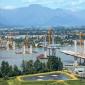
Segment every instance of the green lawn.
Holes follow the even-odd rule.
[[[69,80],[64,80],[66,81],[62,80],[55,80],[49,81],[51,80],[47,81],[25,81],[19,78],[24,77],[22,76],[14,78],[9,78],[11,79],[7,80],[0,79],[0,85],[85,85],[85,80],[80,81],[80,80],[74,77],[74,75],[68,74],[67,72],[65,73],[71,77],[73,77],[73,78]],[[32,75],[29,76],[37,75],[41,75],[39,74],[34,74]],[[26,75],[24,76],[28,76],[30,75]],[[45,72],[44,74],[46,74]],[[52,73],[52,72],[51,71],[51,73]],[[47,72],[47,74],[48,74],[48,73]]]
[[[8,81],[0,79],[0,85],[9,85],[8,82]]]
[[[74,80],[60,81],[41,81],[29,82],[25,82],[23,83],[15,79],[11,79],[9,80],[5,81],[7,80],[2,80],[0,81],[0,85],[85,85],[85,80],[82,81],[78,80]]]
[[[1,83],[0,81],[0,85],[85,85],[85,79],[83,82],[79,80],[74,80],[62,81],[58,82],[50,81],[45,82],[47,81],[45,81],[41,82],[43,81],[35,82],[29,82],[23,83],[19,82],[16,80],[10,80],[8,81],[4,81]]]

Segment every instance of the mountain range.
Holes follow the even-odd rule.
[[[14,9],[0,9],[0,26],[6,25],[7,26],[53,26],[68,25],[72,26],[76,25],[81,26],[81,25],[85,25],[85,16],[84,18],[85,14],[85,10],[74,11],[63,9],[58,8],[56,9],[52,9],[47,7],[43,7],[42,5],[37,4],[33,4],[27,7],[18,8]]]

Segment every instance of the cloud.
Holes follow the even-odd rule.
[[[85,5],[85,0],[2,0],[2,2],[0,1],[0,5],[1,5],[1,2],[3,5],[3,7],[6,6],[5,8],[9,8],[9,9],[14,7],[15,8],[15,7],[22,7],[22,6],[27,6],[32,4],[40,4],[47,7],[50,7],[50,8],[63,8],[63,9],[79,10],[79,9],[85,9],[85,6],[84,5]],[[1,7],[1,6],[0,7]]]
[[[85,4],[85,0],[23,0],[21,1],[29,4],[41,4],[48,7],[55,8],[60,8],[73,9],[80,9],[78,8],[82,9],[80,8],[85,8],[85,6],[81,5],[84,4]]]
[[[4,6],[3,9],[15,9],[17,7],[13,6],[9,5],[11,6]]]

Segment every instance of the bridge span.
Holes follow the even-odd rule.
[[[78,52],[76,54],[75,52],[66,50],[62,50],[61,52],[65,54],[73,56],[79,58],[85,59],[85,54],[82,54]]]

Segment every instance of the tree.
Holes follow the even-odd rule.
[[[23,60],[22,63],[21,67],[22,69],[22,74],[26,74],[27,70],[26,65],[26,61]]]
[[[1,74],[4,79],[9,79],[7,78],[11,75],[10,72],[11,71],[12,71],[12,67],[8,65],[10,64],[9,63],[4,61],[2,61],[0,70],[1,72]],[[11,69],[11,70],[10,70],[10,69]]]
[[[9,66],[9,77],[12,77],[13,75],[13,67],[11,66]]]
[[[60,58],[58,58],[58,70],[62,70],[63,68],[63,64]]]
[[[55,56],[48,56],[48,59],[47,66],[50,71],[53,71],[62,69],[62,65],[61,67],[62,64],[61,59]]]
[[[63,45],[64,43],[63,44],[63,39],[61,37],[57,36],[56,38],[55,36],[55,42],[56,44],[60,44]]]
[[[36,72],[40,72],[42,70],[42,66],[43,66],[41,62],[37,59],[34,63],[34,69]]]
[[[48,72],[47,64],[43,63],[42,62],[42,67],[41,72]]]
[[[21,73],[21,72],[15,64],[13,70],[13,75],[16,76],[20,75]]]
[[[26,63],[26,69],[27,73],[33,73],[33,61],[31,60],[27,62]]]

